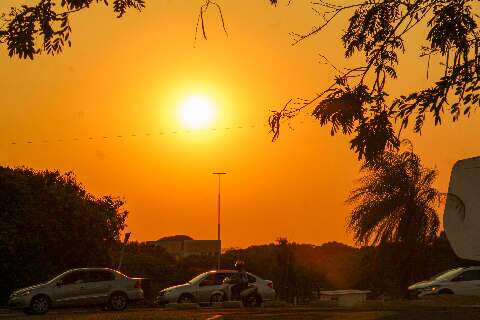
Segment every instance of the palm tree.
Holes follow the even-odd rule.
[[[429,244],[436,238],[439,227],[439,219],[436,211],[443,195],[432,186],[437,176],[437,171],[423,166],[419,157],[414,153],[410,143],[407,151],[401,152],[386,152],[381,159],[372,163],[365,163],[361,169],[362,176],[359,181],[361,185],[352,191],[346,202],[354,207],[347,222],[347,227],[354,235],[354,239],[357,244],[365,245],[398,244],[410,249],[412,245]]]

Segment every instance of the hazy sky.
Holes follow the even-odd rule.
[[[214,10],[207,15],[208,42],[199,38],[194,46],[195,24],[201,0],[149,0],[142,14],[131,10],[123,19],[116,19],[110,9],[98,4],[72,17],[72,46],[58,57],[42,56],[33,61],[10,60],[3,45],[0,51],[2,106],[0,110],[0,165],[72,170],[91,192],[97,195],[111,194],[124,197],[129,211],[128,228],[135,240],[151,240],[174,234],[187,234],[197,239],[216,238],[216,181],[211,172],[220,170],[229,172],[223,179],[222,227],[223,247],[243,246],[274,241],[277,237],[286,237],[294,241],[318,244],[333,240],[351,243],[351,236],[345,232],[345,220],[349,211],[344,200],[358,177],[359,162],[349,149],[347,137],[330,137],[329,128],[322,128],[306,114],[292,121],[293,131],[285,126],[278,142],[273,143],[265,125],[270,111],[281,106],[292,97],[309,97],[328,86],[333,76],[331,68],[321,62],[318,54],[322,53],[338,66],[345,67],[354,63],[343,58],[340,35],[346,20],[342,18],[324,32],[300,45],[291,47],[290,32],[306,31],[320,19],[310,8],[310,1],[295,1],[289,6],[270,7],[267,0],[232,1],[220,0],[229,34],[226,38]],[[439,168],[438,188],[446,192],[451,167],[456,160],[479,155],[479,117],[475,114],[453,125],[449,120],[441,127],[426,126],[422,136],[409,133],[425,164]],[[232,128],[187,133],[178,116],[180,101],[193,94],[206,94],[217,106],[218,117],[211,127]],[[422,33],[409,37],[408,52],[401,60],[400,79],[390,89],[393,94],[406,93],[430,84],[426,77],[426,61],[415,56],[423,42]],[[2,12],[21,1],[1,1]],[[433,67],[431,75],[439,72]]]

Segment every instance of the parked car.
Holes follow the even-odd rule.
[[[209,304],[217,302],[223,302],[226,298],[225,285],[223,282],[226,277],[230,278],[238,271],[234,270],[219,270],[206,272],[201,274],[184,284],[171,287],[161,290],[156,298],[155,302],[161,305],[169,303],[188,303],[195,302],[201,304]],[[275,291],[273,288],[273,282],[269,280],[265,280],[251,273],[247,273],[250,284],[254,284],[257,288],[258,295],[256,295],[256,301],[252,302],[252,305],[259,305],[264,301],[274,300],[275,296]]]
[[[454,269],[448,270],[435,276],[428,280],[417,283],[408,287],[409,293],[411,297],[421,297],[427,295],[452,294],[463,295],[475,295],[480,296],[480,267],[460,267]]]
[[[104,268],[82,268],[69,270],[61,274],[45,283],[24,288],[14,291],[10,296],[8,303],[9,307],[23,310],[28,314],[42,314],[47,313],[50,307],[67,306],[105,305],[116,311],[120,311],[126,308],[129,302],[132,301],[143,299],[143,292],[140,278],[131,278],[115,270]]]

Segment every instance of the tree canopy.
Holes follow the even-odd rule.
[[[372,244],[393,243],[405,245],[411,249],[416,245],[423,244],[431,244],[436,239],[440,223],[436,210],[439,206],[442,195],[432,186],[437,176],[437,171],[423,166],[419,157],[411,150],[400,152],[386,152],[381,160],[371,163],[366,161],[361,170],[363,174],[359,181],[360,185],[351,192],[347,202],[354,206],[348,221],[348,228],[353,232],[355,241],[360,244],[368,245]]]
[[[74,267],[101,266],[111,266],[110,250],[119,239],[120,232],[125,228],[125,220],[128,213],[123,207],[123,201],[112,196],[96,197],[88,193],[72,173],[61,174],[57,171],[36,171],[25,168],[10,168],[0,167],[0,272],[3,276],[0,282],[0,291],[4,299],[13,289],[47,280],[54,275]]]
[[[367,247],[366,254],[371,261],[366,261],[371,266],[365,270],[364,277],[369,278],[376,290],[382,291],[391,288],[398,294],[404,293],[408,285],[428,275],[429,270],[435,269],[430,264],[436,257],[427,257],[427,253],[438,242],[439,218],[436,211],[439,206],[443,195],[433,187],[438,171],[423,166],[419,157],[411,149],[400,152],[386,151],[381,158],[370,162],[366,161],[361,169],[362,176],[359,180],[359,185],[351,192],[347,202],[353,206],[352,211],[347,220],[347,229],[352,232],[356,243]],[[376,276],[369,276],[367,270],[376,270]],[[377,249],[370,252],[367,246],[373,246]],[[399,265],[403,265],[402,270],[397,270]]]

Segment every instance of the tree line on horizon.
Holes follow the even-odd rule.
[[[391,159],[379,167],[363,167],[364,176],[348,201],[354,205],[348,226],[358,244],[357,248],[337,243],[329,243],[319,246],[290,242],[284,237],[275,243],[240,249],[231,249],[224,253],[222,260],[225,267],[232,267],[236,258],[246,260],[248,270],[274,282],[279,298],[290,302],[311,300],[321,289],[337,289],[354,288],[371,290],[375,295],[384,294],[402,297],[407,285],[454,266],[478,263],[461,260],[455,256],[444,234],[438,232],[438,218],[434,206],[438,193],[432,186],[436,172],[422,166],[420,161],[410,149],[403,153],[391,155]],[[0,167],[0,301],[5,302],[11,290],[47,280],[69,268],[101,266],[116,268],[122,244],[120,238],[128,213],[123,207],[123,200],[110,196],[98,197],[92,196],[71,172],[63,174],[58,171],[36,171],[32,169]],[[194,256],[176,260],[162,249],[151,244],[134,242],[127,245],[122,270],[130,275],[151,278],[150,294],[163,287],[187,281],[197,274],[215,268],[215,257]]]

